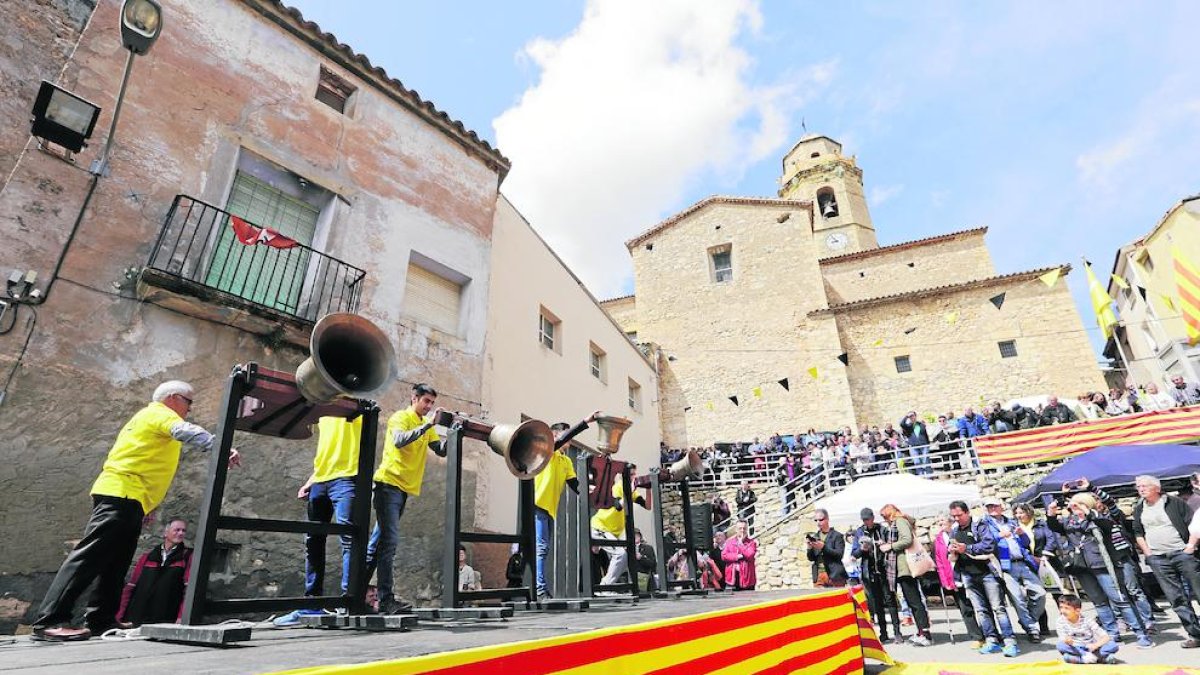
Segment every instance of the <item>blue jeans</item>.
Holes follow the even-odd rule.
[[[394,555],[399,541],[399,522],[405,507],[408,495],[397,487],[383,483],[376,483],[374,489],[374,505],[376,516],[376,523],[369,541],[367,554],[368,580],[372,571],[377,571],[377,581],[378,595],[380,602],[394,599],[393,576]]]
[[[1007,642],[1016,640],[1007,613],[1001,581],[991,572],[979,575],[962,573],[965,590],[976,612],[976,617],[985,639],[998,642],[1001,637]],[[1000,623],[997,631],[996,621]]]
[[[1118,612],[1138,638],[1146,637],[1145,631],[1140,627],[1138,619],[1128,599],[1123,596],[1114,578],[1105,571],[1093,570],[1073,574],[1095,607],[1098,621],[1114,640],[1119,639],[1119,627],[1117,623]]]
[[[929,445],[919,446],[910,447],[909,452],[912,462],[913,473],[917,475],[927,475],[932,474],[929,457]]]
[[[546,581],[545,572],[545,563],[553,542],[555,522],[549,513],[540,507],[536,507],[535,510],[536,568],[536,591],[538,595],[549,594],[550,590]]]
[[[313,484],[310,488],[307,515],[309,521],[327,523],[332,519],[336,524],[350,524],[355,490],[354,477],[346,477]],[[305,539],[306,552],[305,567],[306,582],[305,596],[316,596],[323,595],[326,555],[326,536],[308,534]],[[340,535],[342,558],[341,593],[348,593],[352,536]]]
[[[1028,635],[1039,634],[1039,620],[1045,609],[1046,592],[1034,569],[1024,559],[1011,562],[1010,570],[1004,574],[1006,586],[1013,599],[1019,623]]]
[[[1138,567],[1132,559],[1132,554],[1124,556],[1119,565],[1125,586],[1136,610],[1143,620],[1145,626],[1150,627],[1154,625],[1151,603],[1141,584]]]
[[[1057,642],[1057,648],[1060,653],[1064,655],[1068,655],[1082,658],[1088,651],[1085,645],[1068,645],[1064,642]],[[1119,650],[1119,645],[1115,640],[1111,640],[1103,645],[1094,653],[1102,660],[1113,655]]]

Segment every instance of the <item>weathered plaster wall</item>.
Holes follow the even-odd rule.
[[[981,230],[950,238],[950,239],[910,246],[904,245],[872,251],[856,255],[825,260],[820,265],[831,305],[960,283],[995,276],[995,271]]]
[[[255,336],[139,302],[123,275],[126,267],[144,264],[173,197],[179,192],[224,205],[239,153],[251,150],[338,195],[339,202],[324,237],[324,251],[368,271],[361,310],[392,336],[400,358],[400,379],[381,400],[384,416],[407,404],[411,382],[428,380],[442,392],[440,404],[474,414],[480,409],[492,225],[499,171],[429,124],[237,0],[171,2],[163,35],[150,53],[136,60],[111,159],[111,175],[101,181],[48,301],[38,309],[37,327],[0,413],[0,591],[13,593],[0,630],[29,617],[28,602],[38,600],[70,544],[80,535],[90,506],[87,491],[118,429],[163,379],[184,378],[200,387],[194,420],[212,427],[224,378],[234,363],[252,360],[283,370],[293,369],[305,355],[292,349],[269,350]],[[35,269],[47,278],[84,197],[89,175],[41,152],[27,153],[0,199],[0,270]],[[287,443],[249,436],[238,440],[247,462],[231,481],[227,508],[233,514],[288,518],[303,516],[294,493],[310,471],[315,441]],[[430,598],[439,586],[445,464],[431,457],[423,493],[407,509],[396,570],[403,594],[412,599]],[[66,87],[104,107],[97,136],[78,162],[86,167],[102,143],[125,58],[116,32],[118,0],[102,0],[63,78]],[[229,535],[238,548],[228,583],[216,591],[295,594],[302,590],[301,538]],[[465,274],[461,331],[448,336],[403,316],[405,274],[413,250]],[[194,518],[202,486],[202,461],[187,456],[163,511]],[[313,98],[322,63],[358,86],[352,116],[341,115]],[[23,309],[17,329],[0,339],[0,373],[7,375],[26,335],[28,311]],[[468,489],[473,492],[477,447],[468,450]],[[19,26],[5,24],[5,40]]]

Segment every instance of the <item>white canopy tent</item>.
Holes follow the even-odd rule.
[[[977,486],[960,484],[948,481],[937,481],[906,474],[894,474],[881,476],[864,477],[832,496],[816,501],[815,508],[825,509],[829,513],[831,525],[841,528],[861,525],[860,513],[862,508],[869,507],[875,512],[878,520],[881,508],[888,503],[895,504],[903,512],[916,518],[932,516],[948,512],[950,501],[963,500],[970,506],[977,506],[982,498]]]

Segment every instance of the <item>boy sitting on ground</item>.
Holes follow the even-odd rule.
[[[1065,594],[1058,600],[1059,614],[1056,628],[1059,638],[1057,648],[1065,662],[1076,664],[1111,663],[1115,662],[1114,656],[1120,647],[1098,624],[1094,617],[1084,617],[1081,610],[1082,602],[1078,596]]]

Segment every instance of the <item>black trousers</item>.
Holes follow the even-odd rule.
[[[917,579],[910,576],[908,577],[897,577],[897,589],[902,592],[912,614],[919,633],[923,635],[930,635],[930,622],[924,599],[924,595]]]
[[[89,599],[85,619],[89,628],[96,630],[107,629],[115,623],[126,576],[135,553],[144,514],[140,503],[135,500],[105,496],[93,496],[93,509],[82,538],[61,566],[44,599],[34,626],[51,626],[71,622],[77,599],[94,579],[98,582]]]
[[[869,609],[873,619],[879,624],[879,637],[881,641],[886,641],[888,637],[885,612],[890,614],[894,636],[901,636],[901,630],[897,600],[887,587],[886,580],[874,576],[866,575],[862,580],[867,597]]]

